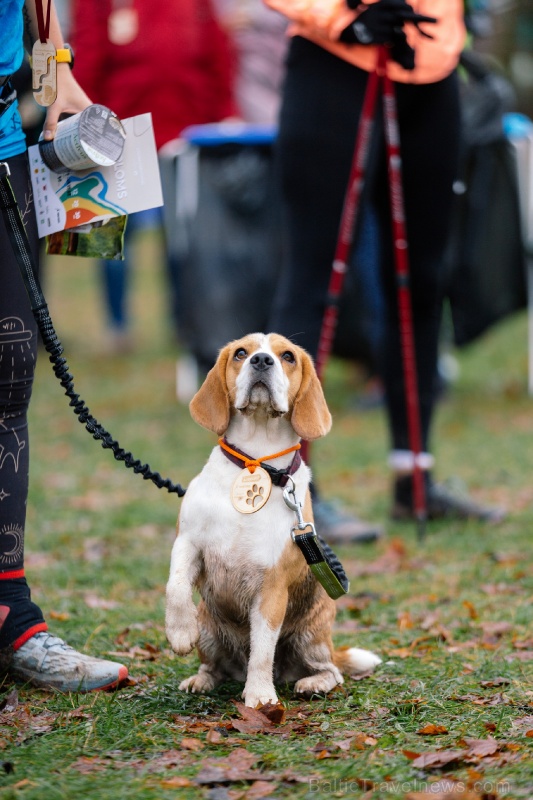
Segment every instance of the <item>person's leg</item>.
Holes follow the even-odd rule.
[[[291,43],[275,154],[282,188],[289,253],[268,323],[268,329],[289,337],[316,357],[327,292],[362,102],[366,88],[367,74],[328,53],[321,48],[297,36]],[[338,513],[328,504],[317,500],[315,487],[314,511],[318,531],[328,542],[373,540],[382,533],[379,526],[370,525]]]
[[[35,633],[47,629],[41,610],[30,600],[30,592],[24,573],[24,535],[28,489],[29,451],[27,412],[31,394],[37,351],[37,330],[26,293],[2,218],[0,222],[0,287],[0,407],[0,651],[10,646],[16,649]],[[34,254],[38,253],[38,243],[31,204],[25,156],[11,159],[11,182],[18,198],[25,198],[21,208]]]
[[[437,396],[437,370],[442,307],[445,288],[444,255],[450,231],[453,206],[453,182],[457,175],[460,140],[460,113],[457,77],[455,73],[439,83],[424,86],[396,85],[402,164],[411,297],[423,451],[426,455],[423,467],[426,471],[427,507],[430,516],[454,515],[492,518],[500,513],[493,509],[485,509],[467,499],[454,498],[434,487],[429,471],[432,465],[430,442],[431,429]],[[390,209],[384,209],[383,176],[379,182],[382,221],[389,227],[384,239],[383,278],[388,310],[383,359],[383,372],[392,448],[390,463],[396,475],[394,516],[412,515],[412,460],[407,418],[397,294],[390,224],[384,218],[390,219]]]
[[[132,214],[128,216],[124,238],[124,259],[105,260],[101,262],[101,278],[102,292],[107,325],[107,341],[110,351],[118,353],[128,352],[132,347],[130,311],[130,288],[132,276],[132,252],[137,234],[144,229],[159,226],[161,222],[161,213],[159,207]]]
[[[78,653],[57,638],[47,633],[47,626],[40,608],[32,602],[24,571],[24,542],[29,466],[29,444],[27,414],[32,388],[37,350],[37,330],[3,217],[0,221],[0,334],[0,665],[13,676],[44,686],[52,686],[65,690],[101,688],[115,685],[127,675],[127,669],[118,664],[88,657]],[[36,263],[38,256],[38,241],[26,155],[10,158],[11,182],[19,203]]]
[[[290,337],[315,357],[317,349],[328,286],[361,106],[367,78],[365,73],[338,59],[312,43],[297,37],[291,43],[275,154],[280,175],[288,236],[288,264],[282,275],[269,322],[269,328]]]

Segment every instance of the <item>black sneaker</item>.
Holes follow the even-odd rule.
[[[481,505],[469,497],[464,487],[457,481],[449,481],[445,483],[434,483],[426,472],[425,474],[426,504],[427,518],[431,520],[446,519],[470,519],[494,523],[499,523],[506,517],[506,511],[501,508]],[[408,475],[396,479],[394,486],[394,500],[390,516],[395,520],[415,520],[415,515],[413,510],[412,493],[412,476]]]
[[[317,534],[330,544],[369,543],[374,542],[383,536],[383,530],[380,526],[361,520],[342,511],[333,503],[319,499],[313,499],[313,506],[314,521]]]

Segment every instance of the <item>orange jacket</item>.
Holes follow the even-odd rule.
[[[456,66],[465,42],[466,33],[463,20],[464,5],[463,0],[408,0],[410,4],[417,13],[437,18],[438,22],[420,26],[434,38],[423,37],[414,25],[406,23],[404,27],[409,44],[415,49],[415,69],[410,72],[393,61],[389,61],[389,74],[392,80],[404,83],[432,83],[444,79]],[[367,71],[372,71],[376,66],[377,48],[371,45],[348,45],[338,41],[341,32],[364,10],[364,5],[355,10],[349,9],[344,0],[263,0],[267,5],[288,17],[292,22],[289,28],[290,35],[300,35],[320,45],[335,55]],[[366,0],[367,6],[378,0]]]

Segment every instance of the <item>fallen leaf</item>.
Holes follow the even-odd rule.
[[[262,780],[256,780],[245,793],[246,800],[259,800],[264,797],[270,796],[275,791],[277,787],[275,783],[269,782]]]
[[[412,761],[412,766],[416,768],[429,769],[439,768],[455,761],[463,760],[468,751],[464,750],[440,750],[436,751],[428,752],[422,754]]]
[[[412,761],[413,761],[420,757],[421,755],[420,753],[407,750],[402,750],[403,755],[408,759]]]
[[[500,637],[504,634],[510,632],[514,630],[513,626],[511,623],[503,621],[487,621],[485,622],[480,622],[479,625],[485,634]]]
[[[411,629],[414,627],[414,622],[412,617],[409,611],[403,611],[398,616],[398,626],[401,631]]]
[[[481,758],[492,755],[498,751],[500,745],[497,740],[490,737],[486,739],[475,739],[465,738],[464,741],[468,747],[468,751],[467,755],[470,757],[473,756]]]
[[[190,738],[185,738],[181,740],[180,745],[182,749],[193,751],[197,752],[204,749],[205,745],[200,739]]]
[[[515,660],[522,661],[528,661],[533,660],[533,650],[519,650],[515,652],[507,655],[506,654],[505,659],[507,662],[511,662]]]
[[[259,709],[250,708],[239,702],[235,702],[236,709],[243,719],[236,719],[231,721],[232,727],[242,733],[279,733],[275,725],[263,711],[265,706]],[[269,703],[266,707],[268,711],[275,709],[274,716],[279,716],[279,711],[276,706],[271,706]]]
[[[99,596],[95,593],[89,592],[91,593],[85,593],[84,597],[84,601],[87,607],[95,609],[112,610],[120,607],[120,603],[116,601],[110,600]]]
[[[53,619],[57,621],[66,621],[70,619],[70,614],[66,612],[58,612],[52,610],[48,612],[48,616],[52,619]]]
[[[448,733],[447,728],[441,725],[437,725],[430,723],[417,731],[417,734],[422,735],[439,735]]]
[[[109,763],[104,761],[101,757],[95,756],[93,757],[81,756],[69,766],[70,768],[81,774],[91,774],[97,772],[102,772],[107,770]]]
[[[231,783],[237,781],[274,780],[278,776],[268,773],[263,773],[251,768],[260,758],[243,748],[238,748],[225,757],[204,759],[202,768],[194,780],[196,784],[204,785],[222,783]]]
[[[480,686],[491,687],[495,687],[503,685],[507,685],[511,683],[510,679],[502,677],[497,677],[491,680],[480,681]]]
[[[513,719],[511,722],[511,726],[521,731],[533,729],[533,715],[527,715],[522,717]]]
[[[258,710],[274,725],[279,725],[284,723],[286,719],[286,710],[282,703],[279,702],[275,704],[266,703],[268,704],[260,706]]]
[[[0,704],[0,714],[6,713],[7,714],[12,712],[16,710],[18,706],[19,702],[18,692],[15,688],[4,697]]]
[[[462,604],[464,608],[468,611],[469,617],[472,619],[477,619],[479,616],[477,611],[475,607],[471,601],[465,600]]]
[[[189,779],[179,776],[175,776],[161,781],[160,785],[165,788],[180,788],[189,787],[195,785]]]
[[[219,744],[226,741],[227,737],[226,737],[219,731],[215,729],[210,729],[206,736],[206,741],[210,744]]]

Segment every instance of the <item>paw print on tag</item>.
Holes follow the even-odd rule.
[[[264,487],[253,484],[252,488],[247,491],[247,496],[246,503],[251,506],[255,508],[259,504],[263,502],[264,496]]]

